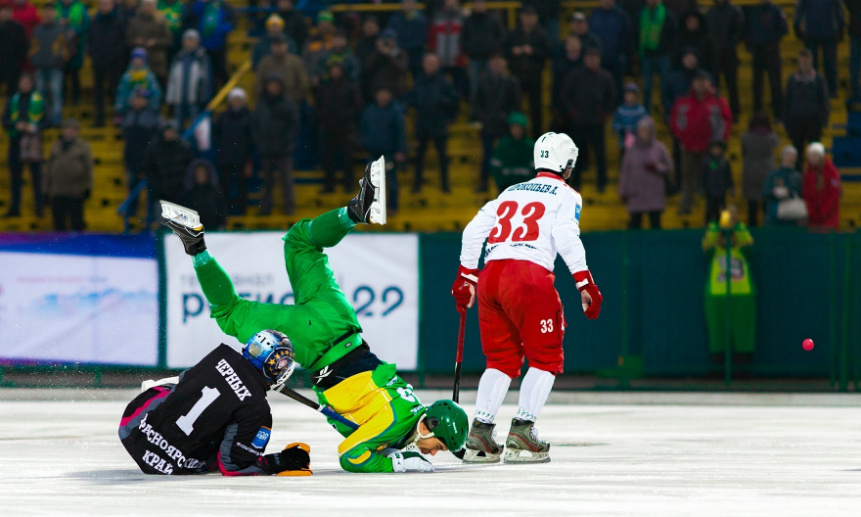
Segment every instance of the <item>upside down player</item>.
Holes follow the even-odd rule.
[[[475,416],[466,445],[464,462],[498,463],[503,448],[494,439],[494,420],[513,378],[520,376],[525,355],[530,364],[521,384],[518,410],[505,443],[505,462],[536,463],[549,461],[549,443],[538,438],[535,423],[548,397],[557,374],[562,372],[565,322],[561,300],[554,286],[553,268],[557,253],[561,255],[576,281],[586,318],[597,319],[603,299],[586,265],[585,251],[579,237],[579,222],[582,203],[581,195],[566,184],[578,156],[578,149],[569,136],[550,132],[536,140],[533,153],[537,177],[509,188],[483,207],[464,230],[459,272],[452,289],[459,311],[472,307],[477,293],[481,343],[488,365],[479,382]],[[478,264],[485,239],[487,243],[484,269],[479,273]]]
[[[223,343],[191,368],[183,372],[176,383],[161,384],[146,389],[127,406],[120,423],[119,435],[123,445],[144,473],[170,475],[206,473],[217,468],[226,476],[259,475],[310,475],[309,446],[294,442],[277,454],[263,454],[272,429],[272,417],[266,397],[266,390],[279,386],[291,375],[295,365],[290,341],[280,331],[264,330],[253,335],[244,347],[241,355]]]
[[[283,239],[286,269],[294,292],[295,305],[268,304],[244,300],[237,296],[229,277],[205,247],[202,227],[189,228],[178,217],[164,223],[182,239],[187,254],[193,257],[195,271],[211,309],[211,314],[224,332],[243,341],[261,326],[285,332],[294,346],[296,361],[311,372],[319,401],[360,426],[354,431],[334,421],[329,421],[345,438],[338,448],[341,467],[350,472],[388,472],[433,471],[433,467],[421,453],[404,449],[413,445],[424,454],[434,455],[439,451],[458,451],[463,447],[468,431],[468,418],[462,408],[450,400],[440,400],[425,408],[412,392],[412,387],[396,375],[396,365],[385,363],[375,356],[360,334],[362,330],[355,313],[336,281],[323,249],[335,246],[359,223],[378,222],[372,214],[382,214],[381,221],[385,220],[385,189],[384,166],[381,159],[367,167],[358,195],[346,207],[325,213],[313,219],[303,219],[293,226]]]

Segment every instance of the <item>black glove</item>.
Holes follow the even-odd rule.
[[[291,443],[280,452],[275,454],[268,454],[262,457],[266,464],[265,468],[271,474],[277,474],[286,471],[309,471],[310,465],[310,457],[309,453],[310,449],[308,445],[301,443]]]
[[[83,194],[83,198],[84,200],[89,199],[91,195],[91,191],[90,189],[86,189]]]

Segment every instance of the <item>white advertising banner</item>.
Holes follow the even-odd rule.
[[[414,235],[387,235],[354,233],[349,235],[335,247],[326,249],[336,280],[355,309],[365,337],[376,355],[385,361],[397,364],[400,370],[416,370],[418,357],[418,237]],[[241,345],[235,338],[225,335],[210,316],[210,311],[194,271],[191,258],[186,255],[178,238],[166,237],[164,242],[167,288],[167,366],[173,368],[190,367],[221,342],[239,349]],[[238,295],[245,299],[269,303],[293,304],[292,290],[285,270],[282,237],[284,232],[256,232],[252,233],[214,233],[206,235],[207,248],[230,276]]]
[[[158,268],[155,258],[118,257],[36,253],[0,252],[0,358],[17,362],[79,362],[124,365],[156,366],[158,359]]]

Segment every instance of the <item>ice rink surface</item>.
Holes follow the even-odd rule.
[[[460,464],[450,453],[439,453],[433,461],[438,470],[432,474],[350,474],[340,471],[335,450],[341,438],[313,411],[273,394],[274,428],[269,453],[294,440],[310,443],[314,476],[307,478],[272,477],[226,478],[219,475],[160,477],[142,475],[122,447],[115,432],[123,409],[135,392],[123,390],[76,395],[73,389],[35,401],[15,390],[0,390],[0,515],[90,515],[210,516],[259,515],[265,517],[311,515],[439,517],[447,515],[698,516],[824,516],[861,515],[861,410],[854,395],[764,396],[679,396],[600,394],[582,400],[557,395],[539,419],[540,435],[552,443],[551,464],[473,466]],[[516,407],[507,403],[500,414],[500,433],[505,434]],[[438,395],[419,392],[426,404]],[[652,404],[619,404],[631,399]]]

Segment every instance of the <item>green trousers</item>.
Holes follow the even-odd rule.
[[[732,314],[731,328],[732,350],[738,353],[753,353],[755,349],[756,315],[756,301],[754,296],[732,296],[730,309]],[[709,339],[709,349],[712,354],[724,353],[726,349],[726,327],[727,323],[726,316],[727,303],[726,296],[707,296],[705,298],[705,308]]]
[[[325,213],[313,219],[303,219],[292,227],[283,239],[286,271],[293,289],[295,305],[270,304],[244,300],[237,295],[229,276],[208,252],[195,256],[195,270],[205,296],[211,307],[211,315],[226,334],[233,336],[243,343],[260,330],[271,329],[281,331],[289,337],[294,347],[296,361],[305,368],[315,370],[332,363],[361,343],[361,328],[351,305],[337,283],[323,249],[337,245],[356,225],[347,216],[346,207]],[[352,332],[351,336],[334,346],[334,341]]]

